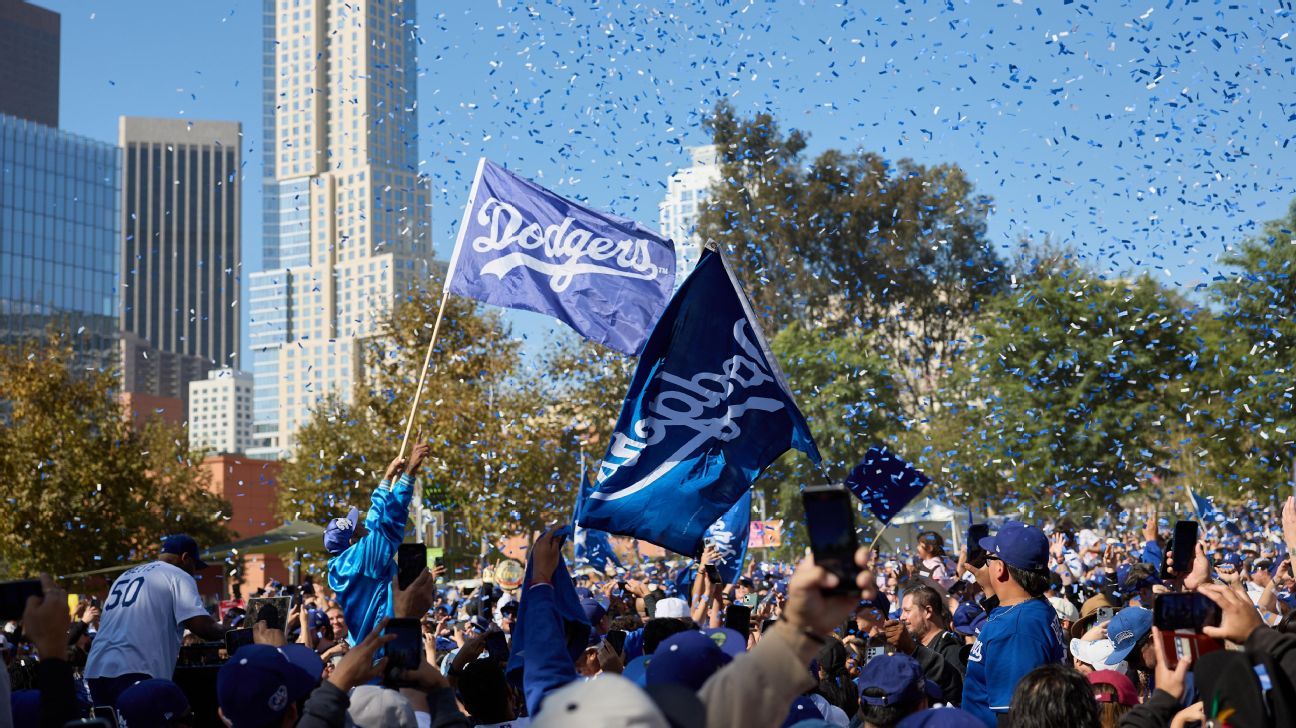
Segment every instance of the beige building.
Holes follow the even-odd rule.
[[[721,161],[719,148],[713,145],[689,147],[692,165],[675,171],[668,180],[666,194],[659,204],[659,222],[662,233],[674,242],[677,256],[676,271],[676,285],[677,289],[696,265],[700,257],[702,242],[696,234],[696,226],[712,185],[719,180]]]
[[[293,446],[293,435],[309,417],[311,408],[331,392],[348,399],[359,374],[358,340],[375,333],[384,315],[407,289],[426,285],[432,253],[430,233],[430,195],[426,178],[418,172],[414,23],[416,17],[414,0],[275,0],[275,15],[266,14],[267,62],[273,66],[265,75],[267,112],[266,203],[267,270],[251,277],[253,370],[256,377],[256,457],[283,457]]]

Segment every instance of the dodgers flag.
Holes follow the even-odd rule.
[[[669,300],[675,278],[675,255],[673,243],[631,221],[598,212],[559,196],[485,159],[480,160],[447,274],[448,291],[499,306],[533,311],[554,317],[591,340],[627,354],[637,355]]]
[[[748,492],[751,483],[773,461],[793,446],[818,463],[820,456],[805,421],[733,275],[719,253],[709,248],[671,301],[644,347],[593,490],[579,517],[580,525],[642,539],[686,555],[698,555],[705,531]]]
[[[602,572],[610,561],[615,568],[624,568],[612,546],[607,533],[594,529],[580,527],[576,522],[579,516],[582,504],[588,501],[589,494],[594,490],[582,472],[582,482],[578,493],[576,506],[573,513],[573,546],[574,563],[578,566],[590,565]]]
[[[930,483],[930,478],[884,447],[870,447],[863,459],[846,478],[846,485],[856,496],[860,498],[878,520],[886,524],[920,493],[925,486]]]
[[[717,551],[719,560],[716,565],[723,582],[727,584],[735,584],[742,572],[748,546],[752,495],[749,489],[723,516],[708,528],[704,536],[705,543],[709,543]]]

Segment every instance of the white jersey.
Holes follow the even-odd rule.
[[[178,567],[161,560],[132,568],[115,580],[102,607],[99,631],[92,644],[84,675],[88,679],[142,673],[158,679],[171,679],[178,656],[184,630],[182,623],[191,618],[208,614],[201,601],[193,577]]]

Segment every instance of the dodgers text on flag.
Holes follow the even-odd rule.
[[[645,345],[589,501],[582,506],[580,525],[639,538],[689,556],[700,553],[704,532],[739,500],[762,470],[790,448],[797,448],[818,464],[820,457],[809,430],[739,286],[720,253],[707,249],[668,306]]]
[[[592,210],[560,196],[483,158],[479,163],[447,275],[448,291],[495,305],[538,312],[556,318],[589,339],[627,354],[637,355],[669,299],[675,281],[675,254],[672,242],[634,222]]]
[[[718,560],[716,564],[722,580],[726,584],[735,584],[742,572],[748,546],[752,494],[749,489],[725,514],[707,529],[704,538],[718,553]]]

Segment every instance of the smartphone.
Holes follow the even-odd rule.
[[[721,577],[717,566],[713,564],[708,564],[703,568],[711,584],[716,584],[721,583]]]
[[[292,597],[256,597],[248,600],[246,607],[247,619],[251,620],[249,624],[254,624],[259,621],[265,621],[268,628],[273,629],[284,630],[286,626],[286,618],[291,609]]]
[[[1204,595],[1194,592],[1172,592],[1158,595],[1153,604],[1153,624],[1160,630],[1162,637],[1161,650],[1172,670],[1181,658],[1190,657],[1195,661],[1200,655],[1224,648],[1221,641],[1202,634],[1202,628],[1208,626],[1219,626],[1222,614],[1217,604]]]
[[[750,626],[751,608],[738,604],[731,604],[726,608],[724,624],[725,628],[733,629],[742,635],[745,640],[748,637],[750,632]]]
[[[89,602],[90,600],[90,605],[97,608],[100,607],[100,601],[98,596],[91,596]]]
[[[624,648],[628,633],[624,630],[613,629],[608,632],[604,639],[619,653],[624,653]]]
[[[1095,623],[1109,622],[1116,614],[1119,610],[1113,607],[1101,607],[1097,609]]]
[[[1174,576],[1182,578],[1191,571],[1195,557],[1199,535],[1199,526],[1196,521],[1182,520],[1175,524],[1171,553],[1172,558],[1166,562],[1172,565],[1174,570]]]
[[[21,620],[29,596],[43,597],[43,588],[40,581],[35,579],[27,579],[0,583],[0,621]]]
[[[403,543],[398,546],[397,558],[398,574],[398,585],[401,590],[407,589],[427,567],[427,550],[425,544],[413,543],[407,544]]]
[[[395,639],[388,643],[385,648],[389,661],[389,669],[406,670],[412,670],[417,669],[421,662],[421,657],[423,649],[420,620],[412,618],[393,618],[388,620],[384,635],[396,635]]]
[[[980,540],[990,536],[989,525],[984,523],[974,523],[969,526],[966,540],[968,555],[968,563],[977,568],[985,567],[986,551],[980,545]]]
[[[826,569],[838,577],[838,586],[829,592],[835,594],[858,594],[856,579],[859,570],[855,562],[855,556],[858,546],[853,517],[854,505],[850,491],[840,485],[825,486],[808,486],[803,489],[802,494],[806,525],[815,564]]]
[[[243,646],[254,644],[253,632],[253,628],[241,628],[227,631],[224,636],[227,655],[231,657]]]
[[[866,664],[874,658],[886,655],[886,646],[869,646],[865,648],[864,660],[864,664]]]
[[[507,639],[503,631],[496,625],[492,624],[491,628],[485,634],[485,645],[491,659],[504,663],[508,662],[510,655],[509,647]]]

